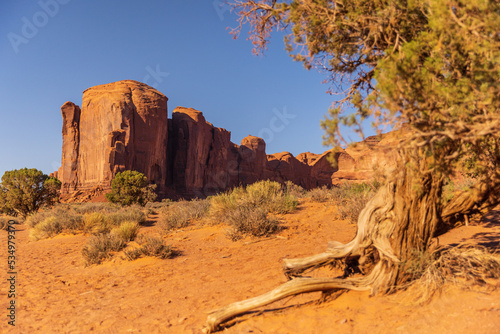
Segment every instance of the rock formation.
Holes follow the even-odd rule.
[[[127,80],[90,88],[84,91],[82,110],[70,102],[66,102],[61,109],[63,120],[63,144],[62,165],[59,174],[63,183],[62,192],[64,194],[80,191],[88,191],[98,186],[108,190],[115,173],[126,170],[136,170],[143,173],[158,186],[162,192],[167,179],[167,152],[168,128],[167,99],[163,94],[144,84],[135,81]]]
[[[202,112],[189,108],[177,107],[172,114],[172,118],[168,120],[167,103],[168,99],[161,93],[145,84],[128,80],[93,87],[84,91],[82,108],[69,101],[61,107],[63,122],[63,141],[62,166],[56,174],[62,182],[62,194],[67,197],[81,194],[94,196],[110,189],[111,181],[116,173],[125,170],[136,170],[143,173],[157,185],[160,196],[177,197],[201,197],[264,179],[274,180],[280,182],[291,181],[307,189],[322,186],[329,186],[347,180],[364,180],[374,176],[373,166],[388,167],[392,158],[385,142],[381,143],[379,138],[371,137],[358,146],[334,154],[338,165],[334,168],[327,159],[329,151],[319,155],[310,152],[299,154],[296,158],[289,152],[266,155],[266,144],[262,138],[251,136],[244,138],[239,146],[230,141],[230,131],[215,127],[204,119]]]

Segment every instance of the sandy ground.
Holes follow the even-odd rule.
[[[17,316],[15,329],[7,324],[8,283],[3,278],[0,287],[0,306],[4,315],[0,317],[0,333],[200,333],[209,310],[264,293],[286,281],[281,269],[281,259],[307,256],[323,251],[330,240],[347,242],[355,235],[355,226],[333,219],[335,206],[327,204],[302,202],[295,213],[284,216],[286,229],[274,237],[263,239],[246,239],[234,242],[225,237],[225,226],[197,226],[168,235],[167,239],[181,254],[172,259],[145,258],[130,262],[120,258],[119,253],[114,259],[97,266],[85,267],[80,253],[88,237],[83,235],[65,235],[42,241],[28,242],[28,226],[21,225],[16,233],[18,274],[17,291]],[[365,292],[348,292],[336,299],[319,303],[320,293],[290,298],[271,305],[265,311],[245,316],[242,321],[223,331],[225,333],[500,333],[500,289],[493,291],[469,291],[450,286],[445,292],[423,307],[412,304],[400,294],[372,298]],[[479,224],[456,229],[439,238],[440,243],[472,242],[497,247],[500,242],[499,211],[494,211]],[[0,263],[7,268],[6,235],[4,231],[0,235]],[[141,233],[156,233],[153,216],[150,226],[141,228]]]

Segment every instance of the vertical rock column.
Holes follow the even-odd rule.
[[[79,129],[81,109],[72,102],[65,102],[61,108],[61,112],[63,120],[62,133],[63,138],[62,157],[61,166],[58,172],[58,175],[62,184],[61,192],[63,195],[75,191],[78,183],[77,170],[79,151]]]

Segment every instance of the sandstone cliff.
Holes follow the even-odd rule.
[[[114,175],[118,172],[130,169],[144,173],[156,185],[161,196],[178,197],[204,196],[264,179],[274,180],[280,182],[291,181],[307,189],[325,185],[329,186],[347,180],[366,180],[374,176],[373,166],[388,168],[394,159],[388,146],[390,142],[381,143],[379,138],[371,137],[359,145],[336,153],[337,166],[333,168],[328,159],[329,151],[320,155],[308,152],[295,157],[289,152],[266,155],[266,142],[261,138],[249,135],[238,145],[231,142],[229,131],[214,126],[206,120],[201,112],[191,108],[177,107],[172,114],[172,118],[168,120],[167,103],[168,99],[161,93],[145,84],[129,80],[92,87],[84,91],[82,108],[68,101],[60,108],[63,119],[63,141],[62,164],[57,174],[63,183],[62,194],[67,197],[82,194],[95,196],[109,189]]]

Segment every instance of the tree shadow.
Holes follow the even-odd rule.
[[[480,224],[486,227],[492,228],[495,227],[500,227],[500,210],[491,210],[490,212],[483,216],[480,222]]]
[[[480,233],[476,233],[476,234],[472,236],[472,241],[477,244],[487,248],[493,251],[500,250],[500,233],[492,232],[482,232]]]

